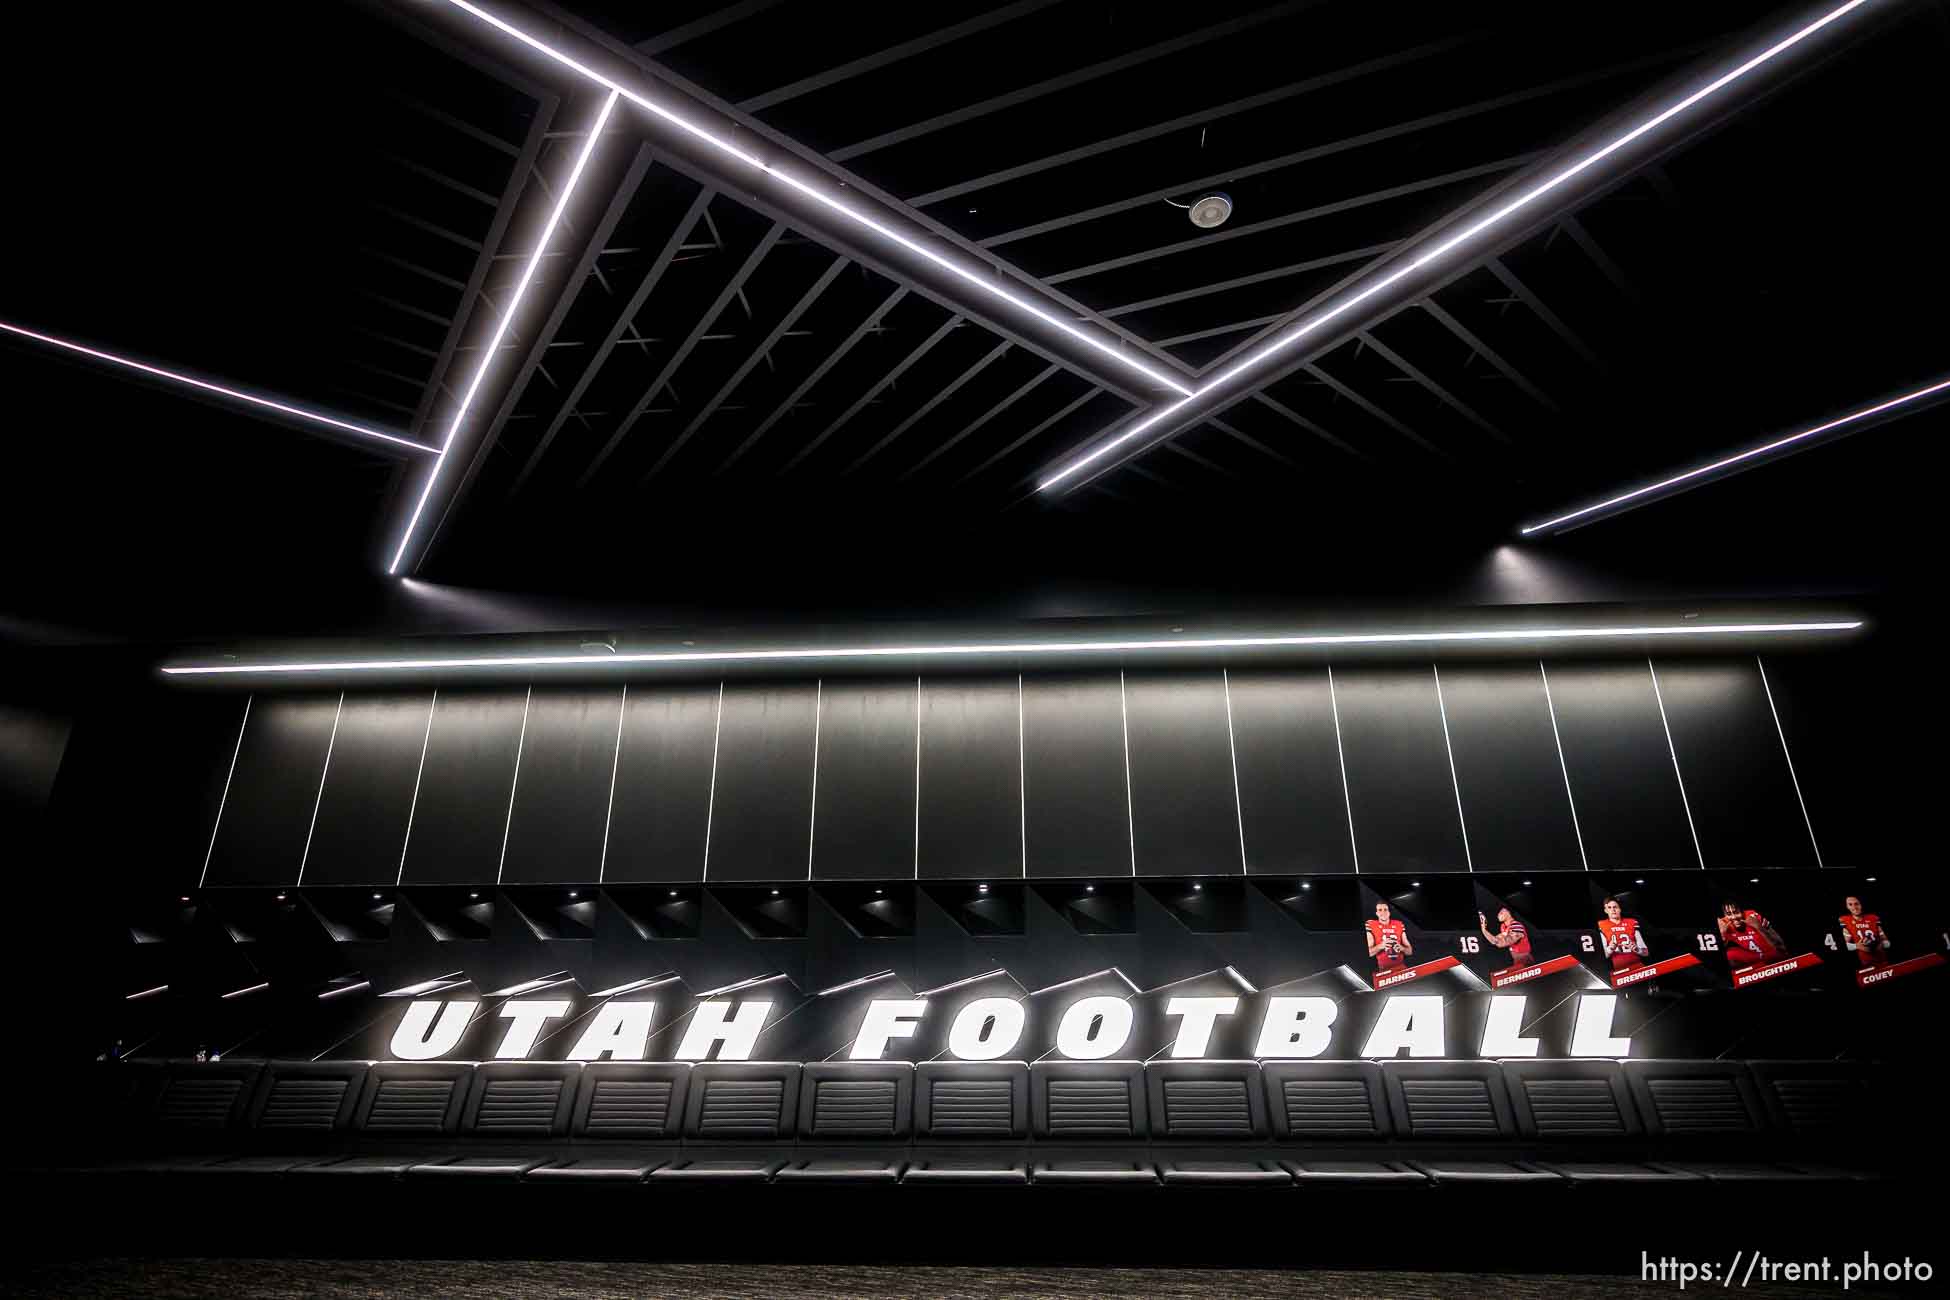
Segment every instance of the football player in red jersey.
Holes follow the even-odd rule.
[[[1775,959],[1785,946],[1779,935],[1762,915],[1753,909],[1743,909],[1737,901],[1729,900],[1723,904],[1722,914],[1718,919],[1719,934],[1730,965],[1736,970]]]
[[[1368,953],[1376,962],[1378,975],[1403,968],[1413,951],[1403,922],[1392,918],[1390,905],[1385,901],[1375,904],[1376,918],[1365,923]]]
[[[1856,953],[1863,968],[1872,967],[1880,963],[1889,950],[1889,940],[1877,913],[1865,912],[1860,897],[1848,896],[1845,900],[1846,911],[1839,919],[1847,949]]]
[[[1649,950],[1635,918],[1628,918],[1623,915],[1621,902],[1615,897],[1607,897],[1603,902],[1604,916],[1597,923],[1604,950],[1609,957],[1615,974],[1637,969],[1645,965]]]
[[[1487,918],[1479,911],[1479,927],[1485,939],[1497,948],[1507,950],[1510,956],[1510,969],[1517,969],[1530,965],[1533,959],[1531,945],[1525,925],[1505,906],[1498,911],[1499,931],[1492,935],[1487,928]]]

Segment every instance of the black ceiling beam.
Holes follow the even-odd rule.
[[[1356,336],[1361,342],[1466,420],[1500,442],[1507,444],[1511,441],[1508,436],[1443,386],[1376,337],[1371,329]]]
[[[741,101],[737,105],[746,112],[757,113],[797,98],[826,89],[889,65],[1020,18],[1051,6],[1060,0],[1018,0],[1013,4],[999,7],[953,25],[933,31]]]
[[[777,6],[783,0],[741,0],[741,2],[720,7],[692,21],[637,43],[636,48],[645,54],[653,56],[717,31]]]
[[[741,458],[781,419],[797,406],[807,392],[816,384],[865,337],[879,327],[880,322],[910,291],[904,287],[897,287],[850,332],[846,338],[783,399],[721,463],[713,474],[722,474]]]
[[[1515,298],[1526,306],[1588,364],[1602,370],[1604,365],[1597,354],[1533,291],[1509,269],[1500,257],[1491,257],[1485,263],[1486,268]]]
[[[1115,318],[1162,306],[1171,305],[1348,262],[1366,261],[1392,250],[1396,241],[1392,241],[1362,247],[1210,283],[1105,309],[1104,316]]]
[[[1047,465],[1037,487],[1041,493],[1074,491],[1146,449],[1210,417],[1288,374],[1307,368],[1361,331],[1432,294],[1722,122],[1819,61],[1819,55],[1861,26],[1861,15],[1893,11],[1897,6],[1805,10],[1791,26],[1774,17],[1728,52],[1683,69],[1576,134],[1539,160],[1428,227],[1391,254],[1316,296],[1286,319],[1231,349],[1229,362],[1191,396],[1114,426]]]
[[[1235,440],[1269,458],[1297,472],[1305,472],[1304,466],[1261,440],[1245,433],[1220,417],[1205,422]]]
[[[635,316],[643,307],[677,254],[705,214],[717,191],[703,187],[697,193],[650,264],[564,400],[557,408],[542,436],[512,483],[509,492],[510,497],[520,491],[541,461],[564,424],[575,412],[582,399],[626,331],[631,328]]]
[[[562,101],[553,94],[538,104],[483,243],[483,251],[476,257],[465,288],[450,320],[409,429],[415,437],[422,436],[441,388],[493,262],[492,251],[501,247],[521,196],[530,181],[532,169]]]
[[[419,563],[432,553],[450,516],[472,486],[570,310],[653,161],[649,146],[638,144],[621,173],[610,172],[608,198],[586,236],[579,241],[579,249],[565,276],[557,283],[541,321],[518,347],[519,362],[511,377],[496,377],[501,393],[486,422],[477,417],[469,422],[481,431],[466,452],[465,469],[436,508],[431,500],[420,530]],[[566,218],[557,229],[557,239],[571,236]],[[590,189],[592,178],[586,172],[581,185]],[[448,451],[449,456],[464,454],[458,445]],[[591,157],[592,164],[599,162],[600,154]]]
[[[1322,384],[1396,433],[1434,455],[1445,460],[1453,461],[1454,457],[1440,448],[1343,381],[1325,371],[1317,364],[1309,363],[1300,368],[1300,373]]]
[[[775,221],[767,230],[707,308],[699,314],[687,336],[667,360],[578,479],[577,487],[585,487],[620,444],[657,395],[671,380],[712,325],[771,251],[786,228]]]
[[[1262,391],[1254,395],[1258,403],[1340,451],[1357,459],[1367,461],[1372,460],[1367,455],[1342,439],[1331,433],[1314,421],[1295,411],[1266,392]],[[1216,419],[1208,421],[1222,428],[1230,428],[1224,422]]]
[[[1602,248],[1581,221],[1574,215],[1567,215],[1559,225],[1565,232],[1591,260],[1605,277],[1621,295],[1636,303],[1642,301],[1638,291],[1627,279],[1617,264]]]
[[[503,18],[600,77],[645,96],[732,147],[840,200],[851,210],[907,241],[899,243],[665,120],[625,101],[621,118],[649,136],[665,163],[881,273],[951,311],[981,323],[1043,357],[1141,402],[1173,391],[1189,382],[1179,363],[998,257],[733,105],[703,90],[557,5],[531,0],[527,11],[501,10]],[[504,33],[452,6],[435,6],[451,29],[474,41],[514,48],[550,77],[584,81],[583,75],[534,51],[527,51]],[[998,296],[1000,292],[1030,306],[1040,317]],[[951,271],[933,259],[942,258],[960,269]]]
[[[898,439],[947,400],[1009,352],[1013,344],[1004,339],[956,378],[936,391],[918,408],[841,470],[840,477],[849,476]]]
[[[1424,311],[1468,347],[1472,353],[1482,358],[1529,397],[1552,412],[1559,412],[1561,407],[1486,343],[1443,308],[1431,296],[1419,304]]]
[[[1069,89],[1217,40],[1242,33],[1300,10],[1311,0],[1288,0],[1279,4],[1105,60],[899,128],[833,150],[829,155],[836,163],[918,139],[1060,91]]]
[[[1588,73],[1568,77],[1370,130],[1219,172],[1188,179],[997,234],[979,241],[983,248],[993,248],[1165,200],[1174,195],[1227,184],[1420,132],[1634,72],[1649,66],[1668,65],[1684,55],[1684,51],[1673,51],[1639,58]]]
[[[1398,198],[1514,170],[1536,160],[1539,154],[1533,151],[1341,199],[1224,230],[1166,244],[1056,273],[1045,278],[1049,283],[1058,284],[1114,270],[1125,269],[1176,254],[1210,248],[1218,244],[1382,203]]]
[[[773,327],[721,385],[717,391],[698,411],[641,478],[639,486],[654,477],[688,442],[729,397],[788,331],[851,263],[846,257],[836,256],[825,270]]]
[[[1050,378],[1060,372],[1060,368],[1051,364],[950,437],[938,444],[921,459],[897,476],[896,482],[905,482],[917,475],[927,466],[1004,413]]]
[[[1101,387],[1093,387],[1004,446],[956,479],[956,486],[964,484],[1075,412],[1105,392]]]
[[[920,208],[960,197],[1194,127],[1274,105],[1296,97],[1454,49],[1465,42],[1463,38],[1449,38],[1386,55],[1179,116],[994,171],[975,178],[909,197],[906,202]]]
[[[910,368],[921,360],[964,321],[959,315],[950,315],[939,327],[871,385],[844,411],[780,467],[777,473],[781,476],[790,472],[820,447],[836,432],[850,422],[856,414],[893,384]]]

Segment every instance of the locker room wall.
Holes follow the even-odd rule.
[[[56,793],[67,847],[84,862],[112,857],[161,889],[238,885],[519,884],[1211,876],[1250,874],[1757,869],[1860,865],[1880,841],[1860,832],[1833,754],[1833,692],[1804,689],[1809,667],[1742,658],[1059,673],[698,683],[654,682],[399,691],[182,695],[82,718]]]

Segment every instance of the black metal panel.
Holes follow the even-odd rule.
[[[706,875],[711,881],[805,879],[809,868],[816,699],[814,684],[727,685],[724,690]]]
[[[1648,664],[1642,661],[1617,665],[1546,665],[1549,689],[1589,866],[1594,870],[1681,868],[1700,866]]]
[[[299,876],[340,702],[339,694],[316,696],[255,696],[228,782],[204,880],[209,885],[291,885]]]
[[[499,879],[509,883],[592,883],[600,878],[624,688],[576,691],[537,690],[531,698]]]
[[[701,879],[705,857],[721,687],[713,685],[663,687],[635,686],[628,691],[616,764],[614,801],[609,823],[609,842],[602,880],[608,883],[695,881]]]
[[[1132,823],[1137,871],[1146,875],[1241,874],[1243,866],[1225,678],[1216,673],[1126,674],[1125,702],[1129,739]]]
[[[1333,673],[1357,859],[1362,872],[1467,871],[1467,857],[1437,689],[1432,668]]]
[[[1437,668],[1473,865],[1476,870],[1582,870],[1584,863],[1539,664]]]
[[[337,733],[303,869],[302,883],[309,886],[391,884],[398,879],[423,749],[430,734],[433,692],[346,696],[337,725]]]
[[[812,875],[822,879],[908,878],[914,875],[916,855],[917,679],[886,682],[829,681],[819,688],[818,752],[814,795]]]
[[[1024,821],[1022,794],[1021,678],[941,679],[923,681],[921,696],[921,790],[916,849],[917,875],[922,879],[982,879],[1023,875]]]
[[[401,872],[403,883],[482,883],[496,880],[527,705],[527,691],[441,691],[436,700]]]
[[[1727,663],[1662,662],[1654,664],[1668,724],[1704,860],[1709,868],[1814,867],[1816,859],[1775,720],[1756,662],[1746,660]]]
[[[1324,670],[1300,672],[1230,672],[1226,676],[1238,773],[1240,811],[1248,872],[1281,874],[1354,871],[1339,745],[1328,676]]]
[[[1129,789],[1127,780],[1123,685],[1120,675],[1028,677],[1023,686],[1023,768],[1025,857],[1028,877],[1056,877],[1132,873]]]

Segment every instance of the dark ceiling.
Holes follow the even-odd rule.
[[[625,104],[600,142],[482,393],[415,574],[427,583],[740,617],[835,612],[1081,612],[1079,590],[1129,608],[1346,596],[1455,599],[1517,523],[1944,375],[1940,155],[1950,5],[1889,0],[1790,81],[1557,221],[1185,434],[1063,497],[1032,497],[1037,473],[1150,400],[860,262],[668,157]],[[1271,324],[1594,121],[1688,67],[1720,64],[1810,10],[1757,4],[1379,6],[1358,0],[1181,6],[1061,0],[839,8],[806,0],[641,5],[614,1],[501,11],[553,32],[566,14],[933,224],[943,246],[996,260],[1182,376],[1205,375]],[[59,10],[24,20],[5,60],[13,140],[0,319],[283,397],[436,444],[597,114],[601,96],[437,4],[304,2]],[[379,575],[418,493],[425,461],[204,399],[0,335],[10,428],[4,535],[12,559],[4,636],[36,638],[65,626],[139,640],[337,626],[399,609]],[[1552,544],[1545,561],[1594,578],[1586,594],[1792,594],[1901,587],[1928,519],[1921,444],[1949,426],[1943,408]],[[1219,188],[1236,203],[1224,227],[1199,231],[1179,205]]]

